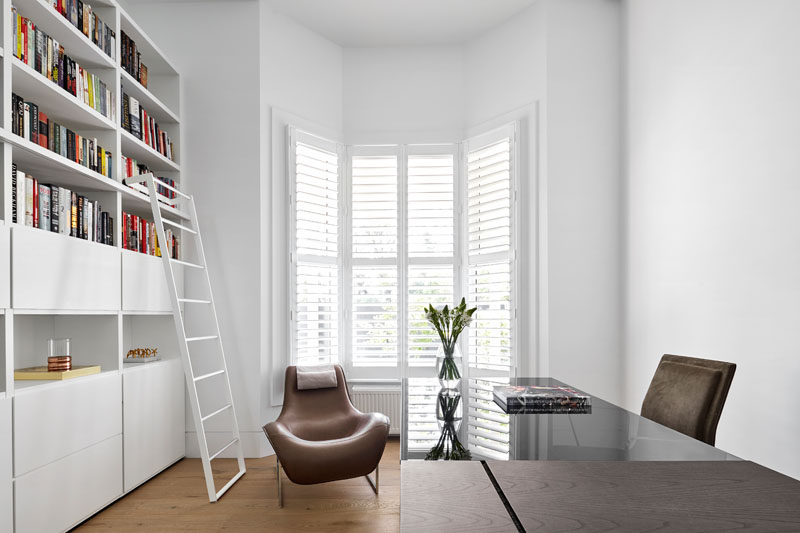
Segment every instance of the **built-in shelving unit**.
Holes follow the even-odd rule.
[[[0,0],[0,65],[3,112],[0,116],[0,403],[0,531],[66,531],[185,455],[184,381],[162,259],[122,248],[122,212],[152,219],[149,197],[123,183],[123,154],[147,165],[155,174],[173,179],[185,190],[180,163],[180,74],[159,48],[115,0],[84,0],[98,17],[114,31],[116,42],[113,59],[57,11],[50,0]],[[100,244],[28,226],[12,220],[12,164],[43,183],[65,187],[101,204],[114,220],[114,245]],[[14,56],[12,6],[62,45],[67,54],[111,88],[116,113],[107,118]],[[11,132],[11,93],[37,104],[51,119],[87,137],[93,137],[113,155],[113,176],[107,177]],[[101,365],[101,373],[63,381],[14,381],[14,368],[46,365],[48,338],[70,337],[74,365]],[[140,104],[172,139],[175,155],[172,161],[122,128],[122,90]],[[147,89],[121,67],[121,32],[133,39],[149,72]],[[161,361],[139,365],[125,362],[127,351],[137,347],[157,348]],[[189,219],[185,208],[164,208],[162,215],[177,221]]]

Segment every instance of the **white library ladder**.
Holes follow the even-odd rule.
[[[224,352],[197,217],[194,198],[169,185],[155,179],[152,172],[126,179],[126,183],[145,184],[150,201],[169,292],[171,297],[174,319],[203,467],[210,501],[215,503],[246,471],[242,446]],[[178,293],[174,269],[175,265],[201,270],[207,289],[205,296],[194,298],[182,298]],[[181,305],[202,307],[209,311],[214,323],[214,330],[198,336],[187,337]],[[210,463],[231,447],[235,447],[238,463],[238,473],[217,492]],[[185,259],[181,260],[170,258],[164,224],[183,231],[183,237],[193,239],[196,259],[192,261]],[[230,441],[212,453],[209,450],[205,427],[207,421],[220,415],[230,422]],[[175,193],[188,210],[189,227],[161,216],[165,203],[175,203],[175,199],[170,199],[158,192],[157,185]],[[213,342],[215,349],[215,370],[195,376],[192,353],[198,346],[207,346]],[[198,393],[198,385],[201,381],[205,384],[200,389],[216,398],[224,397],[224,403],[221,407],[202,413]],[[186,250],[181,241],[181,249]]]

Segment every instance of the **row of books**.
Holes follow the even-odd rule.
[[[115,60],[116,40],[115,32],[98,17],[93,11],[92,6],[79,0],[52,0],[52,4],[55,10],[61,14],[72,24],[110,57]]]
[[[16,163],[12,163],[12,221],[20,224],[108,245],[113,245],[113,219],[108,212],[103,211],[99,203],[61,186],[40,183],[38,179],[17,169]]]
[[[123,226],[122,239],[122,245],[124,249],[136,251],[150,255],[161,257],[163,249],[158,240],[154,223],[136,215],[123,212],[122,215]],[[166,252],[170,258],[179,259],[179,244],[176,236],[170,229],[165,229],[166,239]]]
[[[122,161],[124,178],[122,182],[131,187],[142,192],[146,192],[146,189],[143,185],[131,183],[129,179],[133,177],[149,173],[150,171],[146,165],[132,158],[122,155]],[[161,185],[156,184],[157,193],[169,199],[174,199],[178,196],[174,191]],[[161,182],[173,188],[178,188],[175,180],[168,178],[156,176],[156,180]],[[175,203],[164,202],[161,198],[159,200],[175,208]]]
[[[12,6],[12,17],[14,28],[12,43],[14,56],[63,89],[105,116],[111,118],[115,116],[115,99],[109,87],[98,77],[90,73],[67,55],[62,45],[34,24],[31,20],[21,16]]]
[[[162,130],[152,117],[142,108],[137,99],[125,93],[123,87],[122,92],[122,115],[121,122],[124,129],[169,159],[174,161],[174,155],[173,144],[166,132]]]
[[[20,96],[12,93],[12,133],[18,135],[107,177],[114,179],[112,153],[101,147],[96,138],[85,138],[64,126],[52,121],[34,102],[27,102]]]
[[[147,68],[141,61],[141,55],[136,46],[135,42],[123,31],[121,34],[121,63],[124,70],[126,71],[144,87],[147,88],[148,78],[147,73]]]

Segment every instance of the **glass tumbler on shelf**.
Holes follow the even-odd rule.
[[[48,344],[48,371],[67,371],[71,370],[70,338],[63,338],[61,339],[49,339]]]

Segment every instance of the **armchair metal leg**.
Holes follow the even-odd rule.
[[[379,493],[379,465],[377,465],[375,470],[374,483],[373,481],[368,474],[365,476],[376,495]]]
[[[281,509],[283,506],[282,483],[281,478],[281,468],[279,460],[276,455],[276,465],[277,483],[278,505]]]

